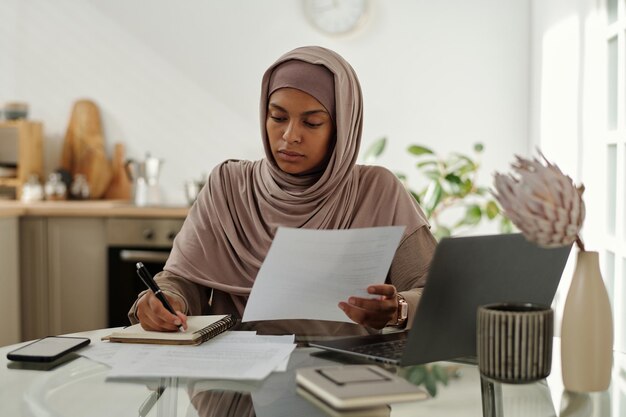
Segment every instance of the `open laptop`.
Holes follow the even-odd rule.
[[[476,356],[476,322],[477,308],[482,305],[498,302],[527,302],[550,305],[554,296],[572,246],[549,249],[541,248],[529,242],[520,234],[443,238],[437,247],[432,261],[428,279],[415,315],[412,327],[409,331],[395,333],[352,337],[308,343],[311,346],[381,362],[405,366],[443,360],[463,358],[470,360]]]

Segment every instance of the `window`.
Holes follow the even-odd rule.
[[[607,102],[605,138],[603,142],[605,163],[606,187],[606,218],[604,236],[604,277],[613,308],[615,331],[615,349],[626,353],[626,205],[625,201],[626,189],[626,171],[624,167],[626,163],[626,0],[605,0],[606,32],[606,92]]]

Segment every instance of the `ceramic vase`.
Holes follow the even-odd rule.
[[[519,384],[533,382],[547,377],[550,373],[551,367],[553,332],[553,311],[550,307],[528,303],[498,303],[478,307],[477,318],[477,353],[480,372],[482,376],[499,382]]]
[[[563,383],[566,390],[576,392],[591,392],[607,390],[610,383],[613,353],[613,322],[609,297],[600,272],[598,252],[579,251],[576,266],[569,291],[565,303],[562,322],[561,337],[561,354]]]

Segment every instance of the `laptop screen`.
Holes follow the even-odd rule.
[[[404,354],[401,360],[402,365],[416,364],[476,355],[476,320],[477,308],[481,305],[499,302],[526,302],[551,305],[572,246],[551,249],[541,248],[527,241],[520,233],[500,235],[443,238],[438,245],[430,269],[426,286],[419,304]]]

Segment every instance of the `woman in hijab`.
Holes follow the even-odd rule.
[[[162,272],[155,277],[177,313],[171,315],[151,292],[143,292],[129,313],[131,320],[150,330],[174,331],[182,323],[185,327],[186,315],[215,314],[231,314],[241,317],[256,276],[279,226],[315,229],[341,229],[401,225],[406,228],[394,258],[385,284],[369,286],[368,292],[379,296],[373,299],[351,297],[337,306],[356,324],[309,320],[283,320],[251,323],[249,327],[266,334],[292,333],[309,336],[366,334],[389,325],[410,327],[436,243],[422,210],[391,171],[381,167],[356,165],[362,130],[362,94],[355,72],[343,58],[334,52],[320,47],[302,47],[289,52],[278,59],[263,75],[260,107],[262,135],[266,158],[256,161],[227,160],[214,169],[175,240],[171,254]],[[399,308],[408,305],[409,320],[399,320]]]

